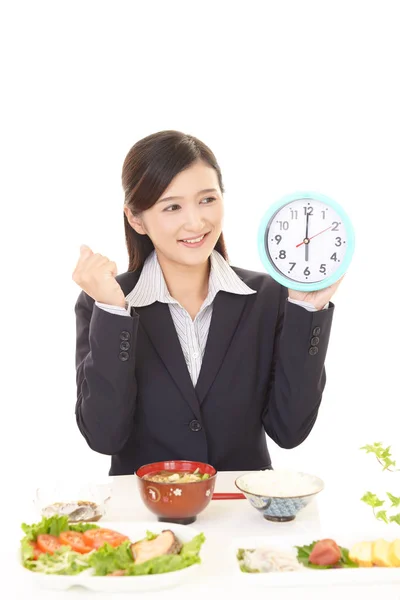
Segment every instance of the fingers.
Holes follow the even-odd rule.
[[[341,276],[338,281],[334,283],[331,287],[332,290],[336,291],[339,286],[343,280],[345,276],[345,274]]]
[[[115,262],[114,261],[110,261],[110,264],[111,270],[113,277],[116,277],[118,273],[117,266]]]
[[[93,253],[91,249],[87,246],[83,244],[83,245],[80,246],[80,258],[83,259],[87,258],[93,255]]]
[[[94,254],[92,250],[84,244],[80,246],[80,255],[72,275],[73,280],[76,280],[76,278],[82,271],[87,269],[91,264],[100,262],[100,259],[105,259],[98,254]]]
[[[110,260],[104,256],[99,253],[94,253],[89,247],[85,245],[80,245],[80,255],[79,259],[78,264],[81,265],[85,262],[85,266],[101,265],[106,263]]]

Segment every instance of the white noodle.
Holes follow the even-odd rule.
[[[244,553],[243,562],[245,566],[249,569],[261,572],[280,572],[295,571],[303,569],[305,567],[300,563],[292,552],[271,548],[259,548],[253,551],[246,550]]]

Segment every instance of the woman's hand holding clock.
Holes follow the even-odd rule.
[[[339,286],[344,276],[342,276],[337,282],[330,286],[321,290],[310,292],[301,292],[290,289],[288,290],[288,294],[289,298],[302,301],[308,302],[315,306],[316,309],[319,310],[323,309],[325,305],[329,302]]]

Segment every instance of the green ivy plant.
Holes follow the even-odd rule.
[[[377,495],[370,492],[366,492],[361,499],[363,502],[372,507],[374,515],[377,519],[386,523],[395,522],[400,525],[400,513],[389,515],[388,511],[400,507],[400,497],[397,497],[388,492],[386,492],[387,499],[382,500],[377,497]],[[396,468],[396,461],[392,459],[391,450],[391,446],[384,448],[381,442],[376,442],[371,445],[366,445],[360,448],[361,450],[365,450],[367,454],[371,453],[375,455],[384,472],[386,470],[392,472],[400,471],[400,469]],[[390,502],[390,506],[388,506],[389,500]]]

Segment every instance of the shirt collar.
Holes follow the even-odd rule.
[[[179,304],[169,293],[155,249],[147,258],[145,262],[139,279],[136,285],[126,297],[129,307],[139,307],[149,305],[157,301],[170,304],[174,303]],[[257,290],[253,290],[244,283],[218,251],[213,250],[210,258],[211,262],[211,266],[209,280],[209,289],[207,297],[203,304],[202,308],[212,303],[216,295],[220,291],[243,295],[255,294]]]

